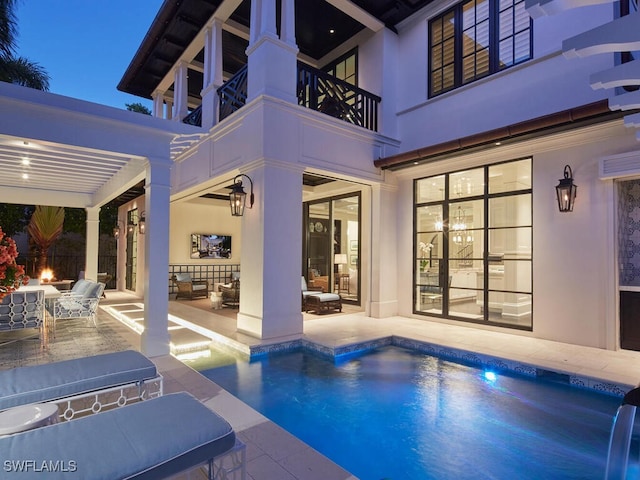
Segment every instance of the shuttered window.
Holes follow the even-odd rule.
[[[429,25],[430,35],[430,96],[435,96],[532,58],[532,35],[531,20],[525,9],[524,0],[469,0],[460,4],[431,20]]]

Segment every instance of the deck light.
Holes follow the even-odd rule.
[[[573,185],[573,179],[571,167],[567,164],[564,168],[564,178],[559,180],[559,184],[556,186],[556,190],[559,210],[561,212],[569,212],[573,211],[577,189],[577,185]]]
[[[250,189],[250,193],[249,208],[252,208],[254,201],[253,184],[251,179],[247,175],[239,174],[234,179],[234,183],[232,187],[230,187],[232,191],[229,196],[231,212],[232,216],[243,216],[246,199],[246,193],[243,188],[241,177],[246,177],[249,181],[251,186]]]

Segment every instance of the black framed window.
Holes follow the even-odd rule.
[[[532,22],[525,8],[525,0],[469,0],[459,4],[430,21],[429,27],[430,49],[430,96],[435,96],[520,63],[532,58]]]
[[[526,330],[532,330],[533,286],[533,266],[532,257],[533,225],[532,158],[514,160],[414,180],[414,226],[413,313]]]
[[[324,67],[323,71],[335,77],[345,81],[355,86],[358,86],[358,60],[357,49],[353,49],[347,53]]]

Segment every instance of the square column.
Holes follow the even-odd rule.
[[[218,19],[214,19],[210,27],[205,30],[204,80],[203,90],[201,91],[202,103],[202,127],[207,129],[212,127],[218,122],[219,101],[217,90],[223,83],[222,21]]]
[[[295,42],[295,18],[293,1],[284,1],[281,16],[283,39],[277,37],[276,30],[276,5],[275,0],[252,0],[251,7],[251,22],[250,43],[246,51],[248,58],[248,72],[247,103],[262,95],[267,95],[284,100],[291,103],[297,103],[296,89],[298,48]]]
[[[100,207],[94,208],[86,208],[86,240],[85,263],[85,278],[95,280],[97,280],[98,266],[99,233],[99,217]]]
[[[371,238],[377,240],[371,242],[371,285],[370,316],[377,318],[382,318],[397,315],[398,311],[397,278],[397,248],[389,247],[398,245],[396,220],[397,216],[397,189],[380,183],[371,187],[371,213],[372,229]]]
[[[240,310],[236,320],[238,330],[261,339],[276,339],[283,341],[301,338],[303,329],[303,319],[301,309],[302,193],[302,171],[294,166],[265,164],[246,172],[254,184],[255,203],[252,209],[246,208],[242,220],[242,244]]]
[[[141,349],[144,354],[150,357],[169,354],[168,311],[168,297],[167,284],[169,268],[169,214],[170,192],[170,173],[171,161],[168,156],[166,159],[157,158],[149,160],[146,173],[145,190],[145,214],[146,221],[144,239],[144,254],[145,258],[144,271],[144,331],[141,337]]]
[[[187,116],[188,112],[188,66],[186,62],[183,61],[179,62],[175,71],[174,90],[174,112],[173,119],[176,121],[182,121],[183,118]]]

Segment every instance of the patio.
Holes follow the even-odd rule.
[[[609,351],[457,326],[399,317],[376,319],[367,317],[361,312],[336,315],[309,315],[305,317],[304,340],[328,349],[334,350],[362,343],[373,343],[391,335],[524,363],[557,372],[563,372],[628,386],[638,385],[640,375],[635,367],[640,359],[640,353],[628,351]],[[353,479],[351,475],[204,377],[192,368],[207,368],[212,360],[205,358],[181,361],[168,355],[152,358],[165,378],[165,392],[188,391],[229,421],[247,447],[248,479],[310,480]],[[40,349],[39,341],[27,340],[6,345],[0,351],[0,370],[122,350],[129,348],[140,349],[140,336],[108,314],[103,308],[112,305],[138,302],[142,299],[118,292],[110,292],[101,304],[97,329],[82,319],[59,323],[56,338],[48,338],[47,349]],[[211,329],[238,342],[246,341],[254,346],[267,343],[232,331],[232,318],[180,303],[170,301],[170,311],[177,307],[183,317],[208,323]]]

